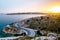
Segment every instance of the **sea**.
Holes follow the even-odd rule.
[[[14,35],[10,34],[9,34],[2,31],[4,27],[7,27],[5,26],[15,22],[19,22],[19,21],[23,20],[34,17],[43,16],[45,15],[37,14],[24,14],[16,15],[12,15],[0,14],[0,37],[9,37]]]

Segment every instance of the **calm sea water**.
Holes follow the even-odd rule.
[[[7,37],[5,36],[9,37],[7,36],[13,36],[11,34],[7,34],[2,31],[2,30],[6,25],[16,22],[26,19],[34,17],[43,16],[45,15],[33,14],[25,14],[21,15],[23,14],[19,15],[7,15],[1,14],[0,17],[0,37]]]

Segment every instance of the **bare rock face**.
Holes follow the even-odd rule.
[[[19,30],[18,29],[14,27],[10,27],[10,25],[4,28],[3,29],[4,32],[6,33],[17,34],[15,33]]]

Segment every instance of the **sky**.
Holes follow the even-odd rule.
[[[60,6],[60,0],[0,0],[0,13],[12,13],[25,12],[47,12],[47,10],[51,7],[56,6]]]

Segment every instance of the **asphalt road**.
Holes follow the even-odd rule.
[[[26,36],[30,37],[34,37],[35,35],[35,34],[34,30],[30,28],[26,28],[19,25],[17,24],[19,23],[15,23],[14,26],[21,29],[25,31],[26,35]]]

